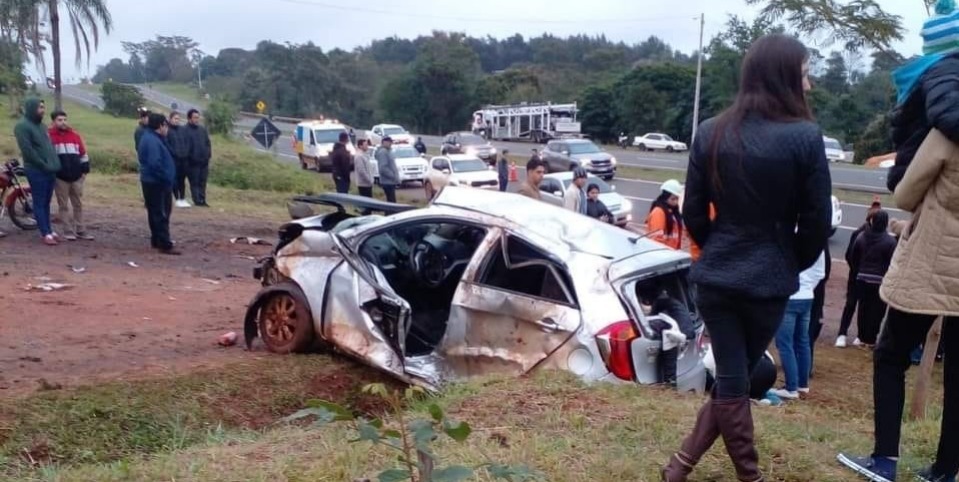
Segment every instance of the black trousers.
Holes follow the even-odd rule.
[[[910,353],[923,342],[935,320],[935,316],[904,313],[891,308],[874,354],[874,388],[875,456],[898,457],[905,397],[905,374],[910,365]],[[934,469],[937,475],[955,475],[959,469],[959,318],[945,318],[943,325],[942,345],[944,352],[944,392],[943,413],[939,445]]]
[[[508,177],[504,177],[500,176],[498,180],[499,182],[499,191],[502,192],[506,192],[508,188]]]
[[[381,184],[381,188],[383,189],[387,202],[394,203],[396,202],[396,185],[385,185]]]
[[[176,199],[186,199],[186,182],[189,172],[189,162],[187,158],[175,158],[176,175],[173,194]]]
[[[839,335],[844,336],[848,336],[848,331],[850,327],[859,302],[858,293],[856,287],[856,279],[854,273],[850,273],[850,277],[847,283],[846,299],[840,323]]]
[[[359,193],[359,195],[370,198],[374,197],[373,196],[373,188],[371,187],[358,186],[357,188]]]
[[[169,249],[173,247],[170,235],[169,225],[173,198],[172,187],[160,184],[146,183],[141,183],[142,190],[147,210],[149,227],[151,232],[151,246],[157,249]]]
[[[727,292],[723,290],[701,285],[698,289],[698,305],[709,334],[716,363],[716,384],[713,394],[715,399],[732,399],[748,397],[750,393],[750,379],[752,373],[768,348],[782,321],[788,299],[754,299]]]
[[[340,177],[334,176],[333,178],[335,186],[337,193],[348,194],[351,186],[351,181],[349,177]]]
[[[189,173],[190,189],[194,205],[202,205],[207,203],[206,194],[206,190],[209,171],[209,163],[203,164],[191,164],[189,167]]]
[[[809,326],[810,350],[810,371],[811,375],[814,367],[815,347],[817,341],[821,333],[823,325],[822,320],[824,316],[825,293],[827,281],[824,279],[818,283],[814,291],[814,297]]]
[[[858,337],[864,344],[871,345],[875,345],[886,313],[887,305],[881,298],[879,292],[880,285],[867,283],[862,281],[857,281],[856,289],[859,302],[858,323]]]

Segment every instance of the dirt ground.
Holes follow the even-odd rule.
[[[17,231],[5,220],[0,227],[9,234],[0,241],[0,397],[18,396],[36,391],[116,379],[146,377],[218,365],[252,355],[242,349],[242,319],[247,303],[259,287],[251,275],[255,258],[269,254],[270,246],[229,243],[231,237],[250,236],[273,242],[279,220],[248,219],[213,210],[175,209],[171,230],[183,256],[162,256],[151,249],[144,211],[128,206],[112,207],[97,205],[90,207],[92,241],[67,242],[57,247],[42,246],[36,233]],[[832,344],[843,305],[847,270],[844,263],[834,263],[827,298],[825,327],[820,344]],[[218,336],[233,330],[241,338],[237,346],[224,348],[217,345]],[[58,282],[70,286],[62,291],[28,291],[29,286]],[[260,349],[255,356],[268,356]]]
[[[218,335],[235,330],[242,340],[242,319],[246,304],[259,287],[251,275],[255,258],[269,254],[269,246],[230,243],[231,237],[250,236],[273,242],[278,222],[231,217],[214,209],[175,210],[171,230],[183,256],[163,256],[150,248],[145,211],[133,207],[89,206],[94,241],[65,242],[56,248],[42,245],[36,232],[18,231],[5,219],[0,226],[9,236],[0,240],[0,397],[117,378],[140,377],[219,364],[249,355],[239,345],[227,349],[217,346]],[[65,290],[46,292],[26,290],[42,283],[62,283],[70,286]]]

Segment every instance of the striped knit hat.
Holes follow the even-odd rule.
[[[936,15],[927,20],[924,24],[921,34],[924,41],[923,51],[924,55],[947,55],[959,52],[959,12],[956,8],[956,0],[939,0],[936,5],[935,10]]]

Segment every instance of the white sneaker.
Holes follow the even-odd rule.
[[[800,394],[807,395],[810,393],[810,388],[806,387],[804,388],[798,388],[798,391]]]
[[[775,389],[771,391],[778,397],[785,400],[799,400],[800,396],[798,391],[789,391],[785,389]]]
[[[178,199],[180,200],[176,200],[175,205],[176,207],[181,208],[189,208],[193,206],[186,200],[184,199]]]
[[[862,346],[863,344],[859,338],[855,338],[853,342],[853,346],[858,347]]]
[[[835,347],[840,348],[846,348],[847,346],[847,337],[843,335],[839,335],[841,336],[838,336],[835,343]]]

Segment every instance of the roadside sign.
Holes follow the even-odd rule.
[[[267,149],[271,148],[276,139],[281,136],[281,131],[271,122],[267,119],[263,118],[251,132],[251,136],[260,144]]]
[[[255,106],[258,112],[262,114],[265,110],[267,106],[266,105],[262,100],[261,100],[257,102]]]

